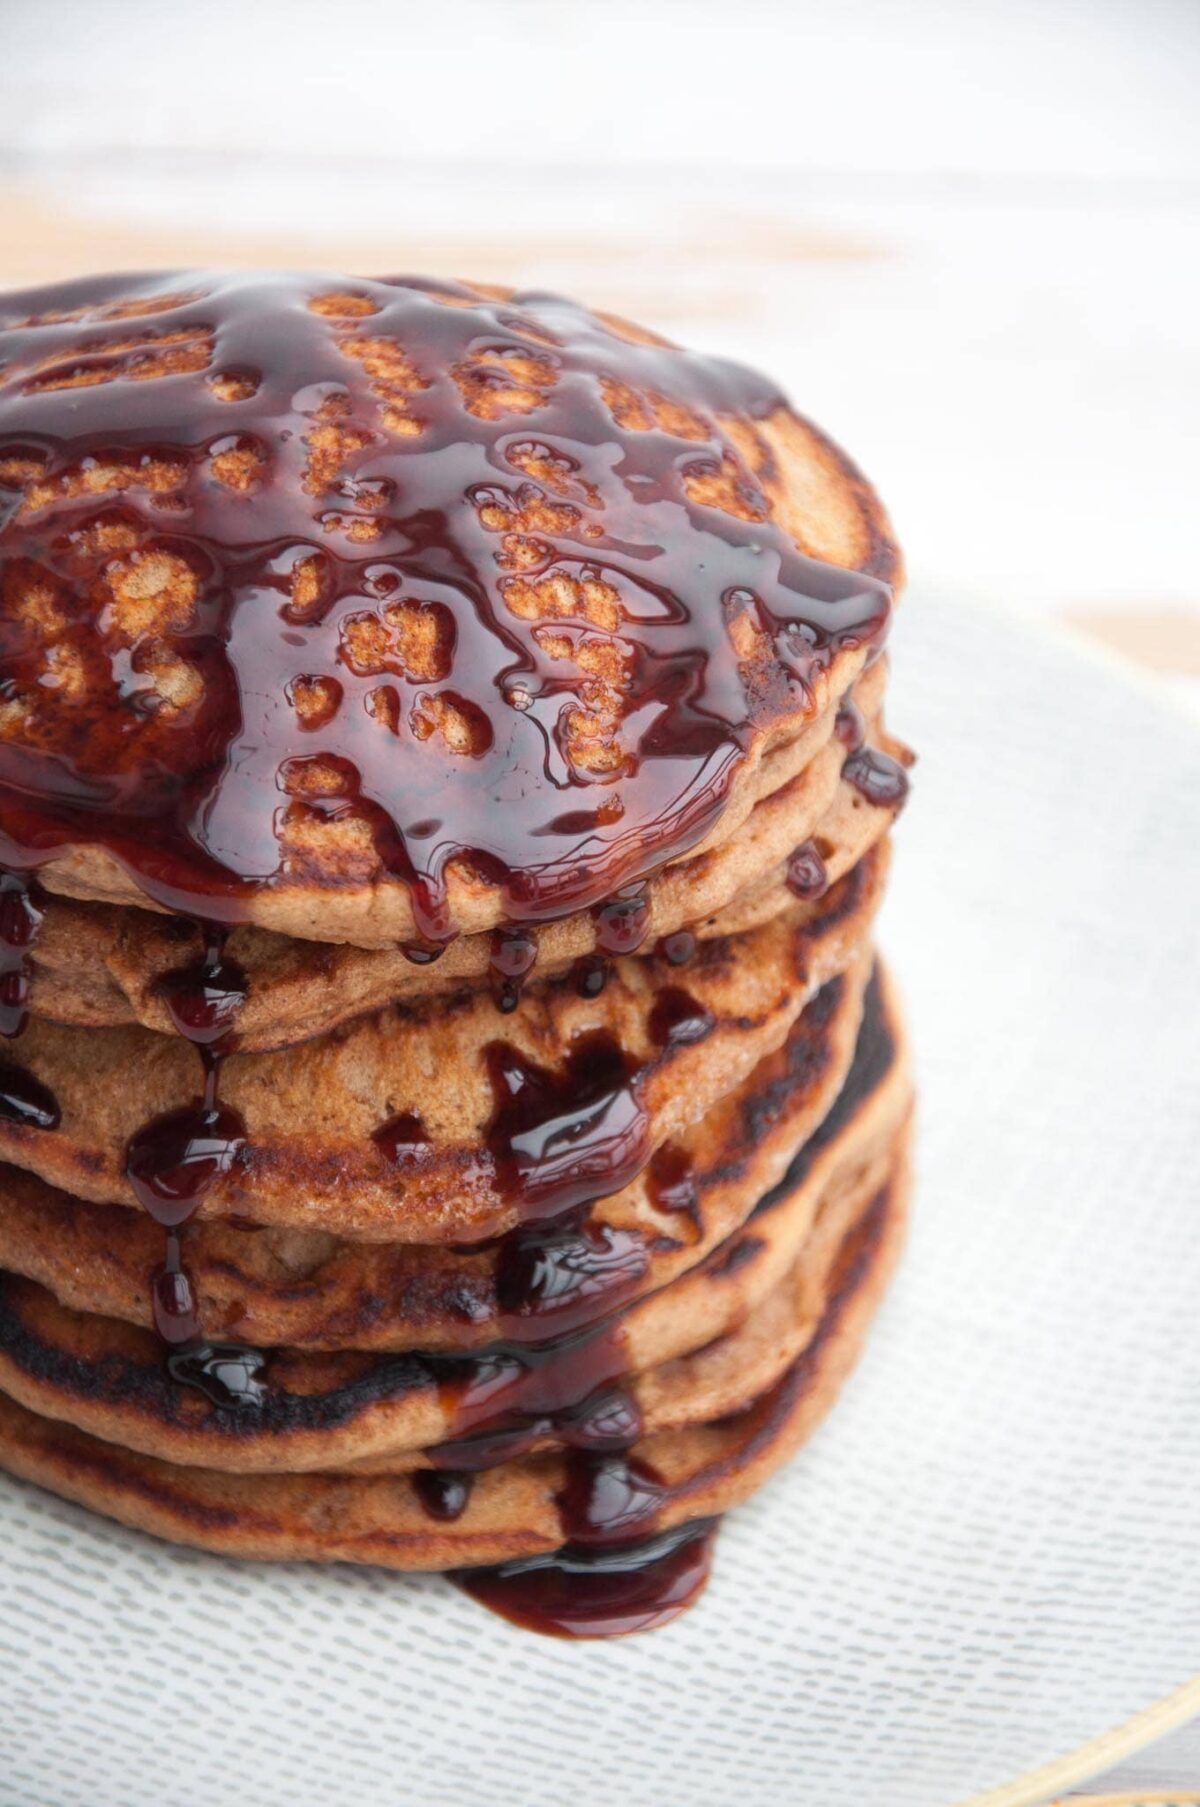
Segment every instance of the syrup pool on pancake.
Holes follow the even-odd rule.
[[[35,570],[53,600],[43,617],[8,620],[2,648],[7,696],[30,711],[51,653],[92,690],[88,725],[43,707],[20,736],[0,736],[0,825],[10,868],[25,871],[80,843],[106,849],[156,902],[206,920],[239,921],[256,892],[288,881],[280,830],[350,820],[368,837],[377,873],[407,886],[422,947],[433,950],[452,936],[445,873],[461,857],[498,883],[511,924],[600,908],[603,949],[637,946],[638,897],[622,889],[702,838],[719,814],[760,722],[803,702],[840,649],[880,648],[890,615],[887,584],[805,556],[769,512],[761,487],[720,418],[763,419],[783,402],[774,386],[739,366],[627,337],[569,301],[535,293],[494,300],[459,285],[404,279],[333,286],[327,278],[202,275],[86,281],[0,303],[5,360],[0,383],[0,560]]]

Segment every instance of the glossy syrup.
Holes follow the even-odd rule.
[[[593,1031],[575,1037],[561,1072],[541,1066],[510,1043],[494,1042],[484,1051],[496,1103],[487,1139],[501,1187],[526,1219],[555,1217],[622,1188],[640,1172],[649,1155],[649,1121],[639,1095],[638,1068],[608,1031]]]
[[[789,858],[786,870],[786,885],[794,895],[803,900],[813,900],[822,896],[828,888],[829,880],[824,860],[814,841],[808,840],[795,849]]]
[[[570,1147],[577,1165],[561,1172],[571,1206],[521,1223],[503,1238],[496,1252],[497,1301],[511,1340],[462,1361],[440,1363],[442,1400],[453,1434],[428,1454],[445,1487],[422,1474],[413,1479],[417,1499],[432,1518],[461,1515],[471,1500],[463,1478],[551,1443],[562,1449],[563,1474],[556,1502],[564,1543],[558,1551],[529,1560],[456,1572],[454,1581],[478,1602],[530,1629],[572,1637],[611,1636],[664,1623],[690,1604],[707,1579],[713,1538],[711,1523],[660,1533],[656,1521],[665,1499],[661,1478],[634,1452],[643,1427],[640,1408],[625,1379],[628,1362],[619,1312],[642,1284],[650,1260],[643,1231],[591,1221],[587,1201],[573,1190],[585,1173],[587,1189],[613,1190],[611,1101],[633,1096],[628,1064],[603,1040],[584,1055],[591,1095],[574,1081],[549,1075],[500,1043],[491,1050],[496,1106],[491,1141],[511,1164],[515,1145],[547,1155],[553,1167],[559,1145]],[[665,988],[651,1013],[651,1035],[663,1045],[693,1042],[709,1032],[713,1018],[684,990]],[[696,1215],[696,1190],[687,1153],[667,1149],[650,1162],[649,1189],[659,1209]],[[507,1170],[527,1208],[532,1175]],[[533,1189],[545,1203],[546,1189],[534,1179]]]
[[[601,1378],[610,1370],[620,1372],[625,1360],[616,1329],[611,1325],[537,1349],[472,1358],[467,1375],[448,1382],[447,1404],[456,1424],[475,1428],[429,1452],[436,1468],[413,1476],[414,1491],[424,1510],[434,1519],[459,1518],[471,1501],[471,1476],[483,1468],[517,1458],[550,1439],[563,1446],[562,1477],[555,1502],[564,1542],[559,1550],[530,1559],[457,1571],[450,1578],[478,1602],[528,1628],[573,1637],[613,1636],[663,1623],[689,1606],[707,1579],[715,1526],[711,1520],[662,1533],[656,1523],[668,1494],[659,1473],[632,1452],[643,1427],[635,1399],[618,1381]]]
[[[265,1396],[260,1374],[265,1359],[261,1352],[236,1344],[205,1341],[194,1289],[184,1261],[184,1229],[214,1185],[229,1174],[245,1143],[245,1127],[238,1113],[219,1102],[221,1063],[234,1044],[237,1018],[248,993],[244,971],[226,955],[227,932],[220,924],[203,926],[204,946],[200,957],[166,975],[159,983],[159,995],[178,1033],[198,1050],[205,1080],[202,1095],[193,1103],[153,1118],[132,1135],[126,1151],[125,1174],[140,1205],[165,1230],[164,1259],[151,1281],[154,1324],[167,1350],[167,1367],[175,1381],[200,1391],[219,1407],[257,1407]]]
[[[462,1516],[470,1501],[474,1486],[474,1474],[422,1469],[414,1472],[412,1479],[413,1488],[423,1509],[430,1517],[443,1522],[453,1522]]]
[[[903,803],[909,791],[909,779],[904,766],[889,754],[879,749],[865,746],[849,755],[842,768],[844,778],[871,804],[882,807],[889,807]]]
[[[450,1578],[465,1593],[495,1613],[530,1631],[570,1638],[607,1638],[645,1630],[670,1622],[693,1604],[709,1578],[717,1524],[703,1519],[629,1544],[569,1545],[549,1555],[516,1560],[492,1567],[454,1571]]]
[[[30,983],[30,957],[41,926],[44,912],[40,891],[31,875],[12,870],[0,872],[0,1035],[10,1040],[21,1034],[27,1020]]]
[[[30,982],[30,960],[44,914],[41,892],[28,873],[0,868],[0,1036],[13,1043],[20,1037],[27,1023]],[[61,1111],[53,1092],[28,1069],[9,1058],[0,1059],[0,1118],[32,1130],[52,1131],[60,1127]]]
[[[538,946],[536,938],[527,930],[516,928],[499,928],[492,935],[489,959],[489,972],[494,1000],[502,1013],[508,1014],[516,1009],[520,1001],[522,984],[532,971],[537,958]]]
[[[716,1020],[712,1012],[681,987],[666,987],[658,992],[649,1016],[648,1027],[650,1038],[659,1048],[668,1049],[693,1045],[705,1039],[714,1029]]]
[[[689,930],[683,929],[660,938],[655,948],[655,954],[674,966],[686,966],[694,959],[697,951],[697,941],[695,935]]]
[[[37,734],[0,744],[0,859],[26,871],[78,841],[107,848],[152,898],[178,913],[227,922],[244,919],[256,892],[284,876],[279,827],[351,819],[368,835],[382,874],[408,887],[420,958],[452,936],[446,869],[461,859],[499,886],[504,916],[515,926],[621,901],[598,925],[603,953],[637,946],[636,911],[617,895],[709,832],[762,725],[806,696],[839,649],[881,644],[891,607],[885,583],[806,558],[766,513],[752,473],[718,417],[766,418],[783,400],[768,382],[741,367],[661,346],[629,343],[579,306],[543,293],[496,301],[412,277],[375,282],[250,274],[91,278],[0,300],[0,468],[0,563],[33,559],[39,580],[72,597],[71,645],[97,686],[84,726],[40,706]],[[194,707],[162,711],[129,642],[111,635],[102,522],[132,535],[139,558],[162,549],[184,562],[194,580],[185,623],[160,622],[154,648],[184,658],[203,690]],[[596,632],[582,586],[599,586],[629,631],[610,760],[577,759],[565,728],[592,695],[584,641]],[[17,693],[36,700],[49,649],[36,623],[0,623],[0,675]],[[520,583],[563,582],[577,600],[546,637],[517,582],[509,528],[520,542]],[[766,684],[749,694],[729,626],[745,613],[776,653]],[[431,667],[410,666],[388,639],[396,604],[415,611],[442,651]],[[753,520],[694,500],[694,487],[729,472]],[[106,458],[135,475],[99,497],[78,475]],[[671,426],[657,425],[616,397],[666,396],[680,409]],[[219,480],[220,460],[232,451],[254,465],[250,494]],[[326,683],[325,703],[304,721],[287,701],[315,677]],[[472,730],[455,752],[436,726],[447,701]],[[47,499],[30,527],[18,472],[32,468]],[[327,467],[316,456],[331,421],[342,437]],[[146,460],[169,471],[167,487],[136,481]],[[522,534],[524,514],[549,507],[553,524]],[[163,340],[175,361],[168,376],[147,369]],[[382,652],[358,658],[363,636]]]

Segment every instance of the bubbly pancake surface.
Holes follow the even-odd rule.
[[[0,538],[11,684],[0,715],[0,827],[53,890],[171,907],[331,940],[412,936],[436,947],[460,931],[571,914],[744,819],[761,763],[837,701],[885,633],[898,558],[878,504],[853,468],[752,372],[681,351],[561,299],[399,279],[193,275],[98,279],[0,302]]]

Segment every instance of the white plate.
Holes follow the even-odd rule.
[[[226,1807],[394,1807],[473,1801],[485,1807],[673,1807],[946,1807],[1060,1758],[1186,1683],[1200,1668],[1200,1042],[1200,741],[1190,724],[1106,664],[992,611],[915,593],[900,617],[891,719],[922,753],[883,935],[913,1015],[922,1093],[919,1186],[911,1249],[862,1367],[813,1445],[724,1530],[712,1587],[692,1614],[659,1633],[603,1646],[567,1645],[514,1631],[441,1583],[342,1569],[243,1567],[155,1544],[11,1482],[0,1485],[0,1791],[5,1807]],[[1044,1791],[1084,1776],[1096,1752],[1043,1777]],[[1034,1781],[1002,1798],[1034,1799]]]

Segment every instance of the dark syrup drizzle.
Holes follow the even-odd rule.
[[[794,850],[787,863],[786,882],[789,890],[802,900],[811,900],[821,897],[828,888],[829,880],[824,860],[814,841],[808,840]]]
[[[412,1478],[413,1487],[423,1508],[430,1517],[445,1522],[453,1522],[461,1516],[469,1503],[474,1485],[474,1474],[428,1469],[414,1471]]]
[[[655,953],[673,966],[683,966],[689,964],[695,957],[697,950],[697,941],[695,935],[689,930],[683,929],[664,936],[656,944]]]
[[[497,1106],[486,1138],[503,1191],[518,1203],[524,1220],[557,1216],[622,1188],[640,1172],[649,1155],[649,1121],[637,1090],[638,1067],[609,1032],[600,1030],[579,1035],[571,1044],[563,1071],[546,1069],[508,1043],[495,1041],[484,1051]]]
[[[29,875],[16,871],[2,871],[0,875],[0,1036],[10,1039],[19,1036],[27,1020],[30,983],[29,962],[42,922],[44,911],[39,888]]]
[[[445,944],[428,946],[416,943],[408,943],[403,946],[401,950],[405,959],[411,964],[426,965],[434,963],[445,951]]]
[[[649,1018],[648,1027],[651,1040],[662,1048],[693,1045],[704,1039],[715,1027],[715,1019],[711,1011],[682,988],[670,987],[658,991]]]
[[[430,1139],[421,1118],[415,1113],[401,1112],[390,1118],[373,1133],[373,1141],[388,1161],[399,1168],[411,1168],[427,1154]]]
[[[734,364],[624,339],[572,302],[535,292],[499,302],[411,277],[370,281],[252,274],[91,278],[0,300],[0,460],[37,473],[51,499],[30,520],[16,478],[0,494],[0,562],[23,560],[72,597],[71,645],[102,674],[95,709],[66,735],[43,706],[37,735],[0,744],[0,859],[22,871],[81,841],[106,847],[155,900],[178,914],[234,922],[282,871],[278,819],[352,818],[368,827],[383,873],[408,886],[421,954],[451,938],[445,869],[464,856],[498,885],[509,924],[543,921],[616,900],[600,925],[601,952],[626,952],[639,941],[619,892],[710,831],[762,722],[806,694],[840,649],[880,645],[891,608],[886,584],[807,558],[766,514],[754,477],[717,417],[766,418],[784,399],[762,378]],[[617,731],[621,767],[594,772],[573,763],[563,726],[590,681],[560,643],[548,651],[514,601],[499,521],[549,502],[561,511],[553,536],[525,539],[524,583],[552,578],[611,585],[632,628]],[[159,637],[199,675],[204,695],[192,709],[162,712],[104,611],[106,553],[88,533],[102,519],[133,530],[140,555],[162,548],[189,566],[197,589],[186,627]],[[357,623],[383,630],[398,599],[440,625],[449,667],[435,679],[357,665],[351,648]],[[399,348],[418,385],[401,399],[416,433],[388,433],[373,360],[353,355],[365,338]],[[0,680],[35,698],[47,651],[34,626],[11,618],[0,625]],[[151,457],[176,471],[169,495],[133,483],[101,498],[70,479],[98,458],[136,466]],[[691,415],[698,438],[618,421],[612,389],[667,397]],[[476,729],[470,750],[449,758],[441,734],[407,731],[433,699],[457,696]],[[777,654],[767,686],[748,694],[728,623],[746,612]],[[727,471],[759,519],[743,519],[691,498],[689,480]],[[478,406],[531,357],[544,368],[524,412]],[[304,726],[284,700],[315,675],[338,680],[328,712]],[[257,463],[251,495],[216,480],[213,462],[230,444]],[[349,438],[314,492],[314,437],[331,417]],[[301,801],[295,789],[315,756],[339,783]],[[168,377],[145,375],[161,339],[188,348]],[[361,311],[331,318],[310,304],[349,291]],[[388,679],[405,731],[367,701]],[[572,649],[593,629],[582,611],[560,623]],[[296,572],[309,573],[311,595],[294,593]]]
[[[518,1189],[524,1211],[533,1195],[554,1214],[528,1218],[499,1242],[496,1267],[497,1298],[508,1328],[525,1338],[552,1329],[550,1340],[497,1346],[443,1372],[442,1399],[456,1435],[428,1453],[435,1470],[453,1478],[448,1497],[457,1516],[470,1500],[466,1476],[552,1441],[564,1448],[564,1481],[556,1499],[564,1545],[551,1556],[458,1572],[453,1578],[471,1597],[526,1627],[568,1636],[614,1635],[662,1623],[691,1603],[707,1578],[713,1531],[708,1525],[650,1536],[663,1495],[660,1478],[632,1452],[642,1432],[641,1410],[621,1380],[628,1366],[617,1313],[646,1273],[648,1254],[644,1233],[589,1221],[590,1199],[614,1190],[645,1163],[644,1131],[635,1123],[636,1090],[627,1060],[606,1036],[581,1037],[565,1076],[551,1075],[501,1043],[489,1050],[496,1109],[490,1140],[501,1174]],[[672,987],[660,994],[651,1016],[651,1038],[664,1045],[697,1040],[711,1030],[713,1017],[685,992]],[[686,1156],[660,1151],[651,1164],[651,1194],[663,1210],[694,1211],[696,1194]],[[423,1473],[413,1480],[418,1500],[433,1517],[448,1516],[445,1497]],[[544,1173],[518,1161],[546,1161]]]
[[[500,928],[493,932],[489,958],[489,972],[494,1000],[501,1013],[508,1014],[516,1009],[520,1001],[522,984],[532,970],[537,958],[538,944],[534,935],[521,928]]]
[[[835,718],[835,734],[839,741],[851,752],[856,751],[864,745],[866,737],[866,723],[861,709],[851,696],[846,696],[838,708]]]
[[[641,888],[628,888],[600,906],[596,912],[596,946],[602,955],[618,957],[635,953],[644,941],[649,921],[649,903]]]
[[[835,733],[849,752],[841,770],[843,777],[871,804],[886,807],[903,803],[909,791],[909,780],[903,765],[889,754],[866,745],[866,725],[861,708],[848,696],[839,707],[835,720]]]
[[[262,1353],[235,1343],[212,1343],[203,1337],[193,1286],[183,1261],[183,1230],[215,1183],[229,1174],[245,1143],[245,1129],[239,1114],[219,1102],[221,1062],[234,1044],[236,1019],[248,993],[244,971],[225,954],[227,930],[218,924],[203,925],[204,949],[199,958],[167,974],[159,983],[160,996],[178,1033],[198,1050],[204,1073],[204,1090],[199,1100],[151,1119],[132,1136],[126,1151],[126,1175],[139,1203],[166,1232],[164,1262],[151,1279],[154,1324],[167,1350],[167,1367],[175,1381],[201,1391],[218,1407],[259,1406],[265,1393],[259,1374],[266,1360]]]
[[[870,803],[877,806],[890,806],[902,803],[908,795],[909,779],[903,765],[889,754],[879,749],[863,747],[849,755],[842,768],[844,778]]]
[[[697,1230],[700,1226],[697,1214],[698,1197],[692,1159],[685,1149],[668,1141],[656,1151],[647,1169],[647,1185],[650,1198],[656,1209],[664,1214],[688,1216]]]
[[[671,1621],[694,1603],[709,1577],[717,1524],[711,1520],[699,1520],[633,1543],[593,1546],[570,1544],[551,1555],[515,1560],[494,1567],[452,1571],[450,1579],[477,1602],[523,1628],[549,1635],[576,1638],[612,1637],[653,1628]]]
[[[608,962],[603,956],[589,955],[577,960],[572,970],[576,989],[580,996],[591,999],[598,997],[603,993],[608,980]]]
[[[458,1571],[451,1578],[477,1601],[526,1627],[558,1635],[599,1636],[646,1628],[675,1616],[696,1597],[708,1573],[714,1526],[711,1522],[655,1536],[654,1523],[665,1497],[663,1482],[651,1466],[631,1453],[642,1431],[641,1415],[633,1396],[616,1381],[595,1383],[607,1369],[620,1373],[626,1359],[614,1324],[521,1353],[515,1368],[503,1373],[512,1351],[495,1359],[499,1384],[489,1381],[487,1361],[475,1357],[470,1378],[451,1383],[450,1407],[457,1423],[478,1422],[473,1433],[428,1452],[436,1468],[414,1475],[414,1489],[424,1509],[437,1519],[461,1515],[470,1500],[473,1472],[521,1456],[547,1438],[565,1446],[563,1481],[555,1500],[564,1541],[560,1550],[531,1559]],[[510,1405],[497,1413],[497,1400]]]

